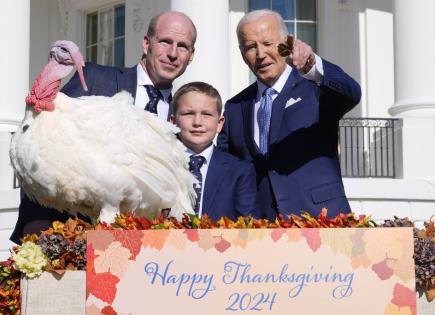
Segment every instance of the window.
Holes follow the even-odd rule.
[[[304,41],[310,45],[315,52],[317,49],[317,15],[316,0],[249,0],[249,11],[260,9],[270,9],[279,13],[283,18],[289,32],[293,34],[298,38]]]
[[[104,65],[109,65],[121,67],[124,67],[125,39],[125,4],[120,4],[108,7],[107,7],[91,12],[86,15],[86,60],[98,63]]]

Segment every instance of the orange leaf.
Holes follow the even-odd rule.
[[[131,254],[130,259],[134,260],[139,253],[141,249],[142,245],[142,241],[141,240],[143,236],[143,232],[139,230],[131,230],[129,231],[112,231],[112,233],[115,237],[115,240],[118,240],[125,248],[129,249]]]
[[[143,231],[143,236],[141,240],[142,244],[146,247],[149,246],[158,250],[162,249],[165,243],[167,237],[170,232],[169,230],[157,230],[149,232],[147,231]]]

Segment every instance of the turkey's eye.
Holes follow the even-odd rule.
[[[59,48],[63,51],[61,52],[63,52],[67,53],[68,51],[66,48],[62,47]]]
[[[26,132],[29,127],[29,125],[25,125],[22,127],[23,133]]]

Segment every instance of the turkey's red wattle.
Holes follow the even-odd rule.
[[[39,74],[34,83],[30,92],[25,101],[29,105],[34,107],[34,111],[37,113],[41,112],[42,110],[53,111],[55,107],[53,102],[60,88],[61,80],[64,77],[72,70],[72,66],[59,65],[55,60],[50,60],[50,62],[44,67],[43,71]]]

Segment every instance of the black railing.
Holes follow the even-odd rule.
[[[374,177],[395,178],[395,156],[394,127],[398,120],[394,119],[360,118],[345,118],[340,121],[339,128],[339,154],[342,176],[345,177]]]

